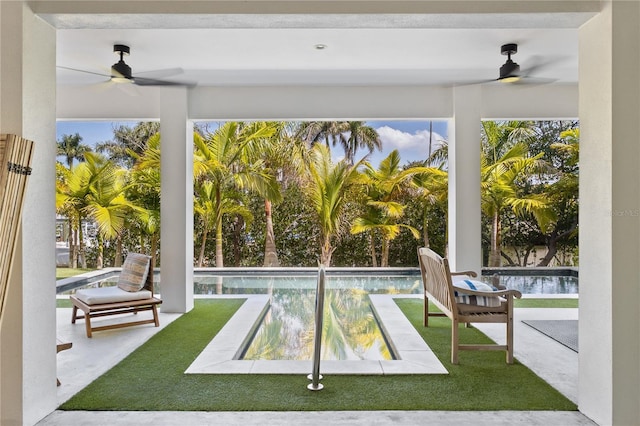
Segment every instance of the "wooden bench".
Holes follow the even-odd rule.
[[[71,348],[72,347],[72,343],[70,342],[64,342],[59,339],[57,339],[57,353]],[[61,384],[58,378],[57,380],[57,386],[60,386]]]
[[[149,267],[144,284],[141,290],[147,290],[148,297],[140,298],[142,293],[136,294],[136,292],[131,293],[132,300],[102,303],[88,303],[73,295],[69,297],[73,305],[72,314],[72,323],[75,324],[77,319],[84,319],[86,328],[87,337],[91,338],[94,331],[99,331],[152,323],[159,327],[158,306],[163,301],[153,296],[154,292],[153,279],[153,265],[149,261]],[[92,326],[91,319],[99,317],[126,314],[132,313],[136,315],[140,312],[151,311],[153,317],[148,319],[124,321],[100,326]],[[111,289],[113,292],[114,287],[106,287],[105,290]],[[82,310],[83,316],[77,312]],[[99,294],[96,299],[99,301]],[[103,290],[101,289],[91,289],[94,290]]]
[[[432,316],[448,316],[451,320],[451,363],[458,364],[458,350],[506,350],[506,363],[513,364],[513,299],[521,297],[521,293],[515,290],[500,289],[496,291],[480,291],[454,286],[453,277],[460,275],[471,277],[478,276],[474,271],[454,272],[450,271],[447,259],[443,258],[428,248],[418,248],[418,255],[422,277],[424,292],[423,308],[424,326],[428,328],[428,319]],[[458,336],[459,323],[464,323],[468,326],[472,323],[504,323],[506,327],[506,344],[460,344]],[[466,300],[486,300],[481,298],[499,298],[491,300],[492,304],[498,306],[483,306],[471,303],[461,303],[455,298],[462,299],[466,295]],[[439,308],[441,312],[429,312],[429,298]]]

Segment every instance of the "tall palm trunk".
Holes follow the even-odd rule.
[[[493,216],[492,232],[491,237],[491,248],[489,262],[489,267],[497,267],[501,266],[501,224],[499,218],[499,212],[496,211]]]
[[[216,267],[222,268],[224,265],[223,257],[222,236],[222,202],[221,189],[217,187],[215,196],[217,209],[216,214],[216,250],[215,254],[216,260]]]
[[[244,225],[244,221],[243,216],[237,215],[235,219],[233,230],[234,234],[233,242],[234,266],[239,267],[241,262],[241,246],[240,248],[242,237],[242,232]]]
[[[102,237],[100,233],[98,233],[97,236],[97,252],[96,267],[98,270],[103,269],[104,265],[104,242]]]
[[[272,212],[272,204],[270,200],[265,199],[265,207],[266,229],[265,244],[264,267],[276,267],[280,266],[276,248],[274,231],[273,227]]]
[[[75,236],[74,232],[73,219],[69,216],[68,221],[69,230],[68,237],[69,253],[69,257],[68,264],[70,268],[74,268],[77,266],[77,262],[75,260]]]
[[[388,237],[383,236],[382,245],[381,267],[388,267],[389,265],[389,251],[390,241]]]
[[[197,263],[197,267],[201,267],[203,266],[205,251],[206,243],[208,235],[209,230],[207,224],[203,227],[203,233],[199,255],[198,261]]]
[[[114,267],[121,267],[123,259],[122,258],[123,247],[122,236],[120,232],[116,237],[116,244],[114,262]]]
[[[79,268],[87,268],[86,261],[85,252],[83,231],[82,222],[82,215],[78,211],[78,250]]]
[[[430,242],[428,232],[428,227],[429,223],[428,218],[428,210],[425,208],[423,212],[423,241],[424,247],[430,248]]]
[[[332,249],[330,240],[330,236],[325,236],[321,251],[321,264],[326,267],[330,266],[333,249]]]
[[[375,233],[373,229],[370,232],[370,250],[372,262],[372,267],[377,267],[378,265],[377,260],[377,256],[375,246]]]
[[[216,267],[221,268],[224,266],[223,258],[222,235],[222,220],[220,217],[216,226]]]
[[[69,235],[69,267],[76,269],[78,264],[77,261],[77,228],[73,224],[74,221],[70,219],[69,224],[70,228]]]

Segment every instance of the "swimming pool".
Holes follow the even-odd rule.
[[[194,270],[194,295],[247,294],[266,294],[267,288],[264,284],[256,281],[256,277],[294,277],[314,281],[317,269],[311,268],[280,268],[276,269],[254,268],[225,268],[217,270],[213,267]],[[579,291],[579,281],[575,268],[483,268],[482,281],[491,282],[494,275],[498,275],[501,283],[509,288],[521,291],[524,295],[546,294],[544,295],[561,294],[577,295]],[[420,274],[418,268],[329,268],[327,272],[328,276],[348,276],[353,278],[354,288],[366,290],[369,294],[402,293],[420,294],[422,290]],[[56,293],[64,295],[73,294],[76,289],[89,287],[114,285],[118,278],[119,268],[107,268],[56,281]],[[161,293],[160,272],[156,270],[154,279],[156,292]],[[235,277],[232,284],[229,277]]]
[[[491,284],[494,275],[498,275],[500,283],[510,289],[517,290],[526,295],[579,294],[579,288],[577,271],[564,269],[558,270],[543,268],[503,268],[483,270],[483,275],[480,279]],[[315,274],[309,270],[289,271],[283,273],[269,272],[265,275],[260,275],[259,268],[252,269],[247,273],[234,273],[230,267],[225,274],[218,275],[210,269],[206,271],[199,271],[194,274],[194,294],[266,294],[266,287],[263,281],[267,278],[298,280],[302,283],[306,280],[306,285],[315,285]],[[381,270],[369,271],[364,268],[346,272],[337,268],[328,271],[328,278],[343,277],[350,280],[350,288],[364,291],[370,294],[421,294],[422,290],[421,278],[417,268],[400,268],[396,270],[385,271]],[[291,284],[281,284],[285,286],[291,286]]]

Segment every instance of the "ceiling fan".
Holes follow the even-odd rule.
[[[119,57],[119,61],[111,66],[109,74],[77,69],[61,66],[57,67],[64,69],[108,77],[110,82],[120,84],[133,84],[139,86],[180,86],[193,87],[196,83],[174,81],[143,77],[138,74],[134,76],[131,68],[124,60],[124,56],[130,54],[130,46],[119,44],[114,44],[113,50]],[[181,73],[182,69],[176,68],[177,69],[152,71],[146,72],[157,74],[161,73],[165,75],[172,75]]]
[[[534,77],[534,74],[547,64],[538,61],[536,63],[528,67],[525,72],[521,71],[520,65],[515,62],[510,57],[518,52],[518,45],[514,43],[509,43],[501,46],[501,54],[507,56],[507,61],[499,68],[499,77],[495,80],[489,80],[510,84],[540,84],[549,83],[555,81],[554,79],[542,78]]]

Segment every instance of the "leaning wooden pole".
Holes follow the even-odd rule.
[[[33,142],[12,134],[0,134],[0,324],[2,321],[7,293],[21,220],[23,202],[28,178],[31,173],[31,163],[33,148]]]

